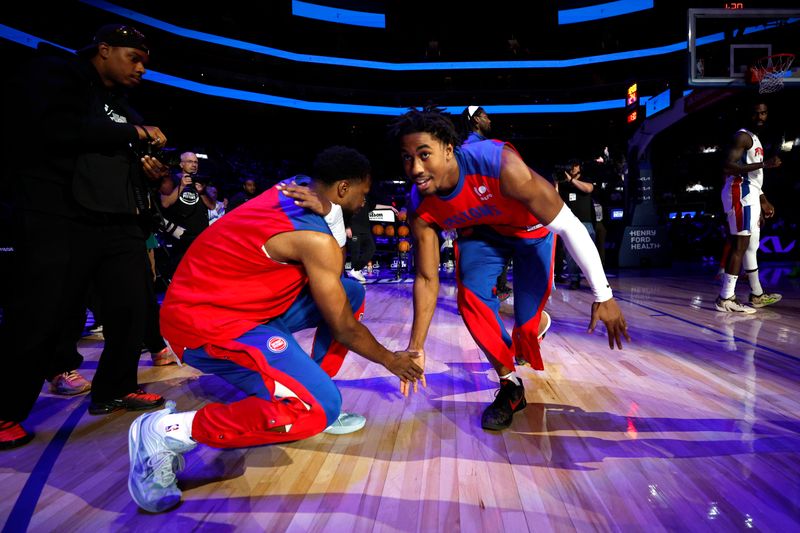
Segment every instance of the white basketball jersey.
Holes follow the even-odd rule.
[[[745,165],[764,162],[764,153],[762,145],[757,135],[745,129],[740,129],[739,132],[747,133],[752,138],[752,145],[750,149],[745,152],[742,158],[741,163]],[[742,177],[748,181],[751,187],[757,188],[760,192],[763,185],[763,168],[762,168],[745,173]]]

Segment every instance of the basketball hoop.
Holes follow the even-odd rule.
[[[777,92],[783,88],[785,75],[789,70],[796,56],[790,53],[783,53],[759,58],[750,69],[750,75],[752,82],[759,84],[759,93],[763,94]]]

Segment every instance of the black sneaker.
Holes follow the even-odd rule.
[[[162,406],[165,402],[164,398],[157,394],[150,394],[140,389],[134,392],[119,398],[101,402],[91,402],[88,409],[90,415],[99,415],[108,414],[115,411],[123,409],[130,411],[135,411],[146,410]]]
[[[524,387],[506,379],[500,379],[500,388],[496,393],[496,397],[493,403],[484,410],[482,417],[481,424],[484,429],[493,430],[502,430],[508,428],[511,424],[514,413],[525,408],[527,404],[525,397]]]

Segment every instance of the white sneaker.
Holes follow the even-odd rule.
[[[755,308],[743,305],[739,303],[735,296],[727,299],[723,299],[719,295],[715,302],[715,307],[717,311],[732,313],[737,313],[752,314],[756,312]]]
[[[362,272],[354,269],[352,269],[347,271],[348,275],[363,284],[366,283],[366,279]]]
[[[782,298],[782,295],[777,293],[767,293],[765,292],[760,295],[755,295],[751,293],[749,296],[749,303],[754,307],[759,308],[779,302]]]
[[[335,435],[341,435],[355,432],[363,428],[366,423],[366,418],[361,415],[351,413],[341,412],[336,421],[322,432]]]
[[[160,419],[166,415],[175,412],[175,402],[169,401],[163,410],[143,415],[134,420],[129,430],[129,447],[130,467],[128,483],[129,493],[140,508],[152,512],[161,512],[169,509],[180,503],[181,491],[177,486],[175,474],[184,468],[184,459],[182,454],[194,448],[196,444],[186,444],[174,438],[162,436],[157,428]]]

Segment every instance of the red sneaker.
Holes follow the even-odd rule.
[[[157,394],[150,394],[140,389],[134,392],[119,398],[101,402],[91,402],[88,409],[89,414],[96,415],[107,414],[122,409],[130,411],[137,411],[150,409],[161,406],[165,403],[165,399],[161,396]]]
[[[19,423],[7,421],[0,421],[0,450],[6,450],[16,448],[28,443],[33,439],[33,433],[28,433]]]

